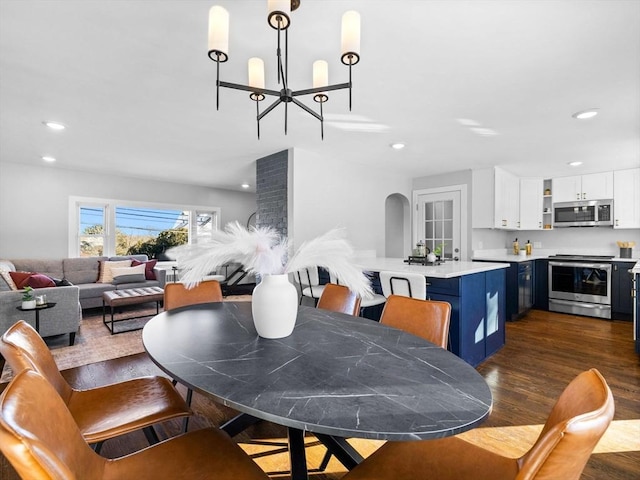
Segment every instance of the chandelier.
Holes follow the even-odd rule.
[[[260,139],[260,120],[283,102],[285,108],[284,119],[284,130],[287,135],[288,111],[288,103],[293,103],[320,121],[321,127],[321,138],[324,138],[323,119],[323,105],[329,98],[327,92],[342,89],[349,89],[349,111],[353,102],[351,98],[352,83],[351,68],[360,60],[360,16],[358,12],[348,11],[342,16],[342,46],[341,62],[349,67],[349,82],[331,85],[328,84],[328,63],[322,59],[313,63],[313,88],[292,91],[288,81],[288,29],[291,23],[290,13],[300,6],[300,0],[268,0],[268,10],[267,21],[270,26],[277,30],[277,79],[282,88],[278,90],[265,89],[264,63],[262,59],[255,57],[248,60],[248,85],[220,81],[220,64],[228,60],[229,34],[229,12],[221,6],[213,6],[209,11],[208,57],[216,63],[216,109],[219,110],[219,88],[223,87],[251,92],[249,96],[256,103],[257,133]],[[319,114],[296,98],[306,95],[313,95],[313,100],[321,105]],[[260,113],[260,104],[268,96],[276,97],[275,101]],[[284,54],[281,48],[281,37],[282,33],[284,37]]]

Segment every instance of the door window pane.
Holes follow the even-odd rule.
[[[438,252],[437,248],[440,247],[440,256],[446,258],[453,258],[453,200],[442,200],[444,201],[425,202],[424,206],[425,238],[426,246],[432,251]]]

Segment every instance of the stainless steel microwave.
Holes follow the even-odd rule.
[[[609,199],[607,200],[590,200],[570,202],[561,202],[553,204],[553,223],[554,227],[574,227],[597,226],[613,226],[613,200]]]

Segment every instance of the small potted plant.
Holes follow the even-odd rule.
[[[441,260],[442,259],[444,255],[444,251],[445,243],[441,243],[441,244],[435,247],[433,251],[433,252],[436,256],[438,260]]]
[[[21,305],[23,309],[36,309],[36,301],[34,293],[33,288],[29,286],[25,286],[22,298],[22,305]]]

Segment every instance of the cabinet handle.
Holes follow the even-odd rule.
[[[619,226],[619,219],[616,219],[615,222],[615,226]]]
[[[586,193],[583,192],[582,197],[583,200],[586,199]]]
[[[542,222],[539,222],[539,228],[542,228]]]
[[[577,200],[580,200],[580,193],[577,193]]]

